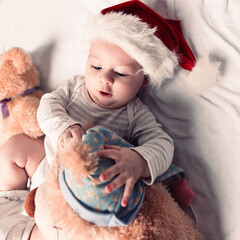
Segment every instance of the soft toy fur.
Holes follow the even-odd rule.
[[[20,95],[27,90],[31,89],[40,85],[39,73],[36,68],[29,54],[23,51],[23,49],[15,47],[3,53],[0,57],[0,99],[1,103],[0,123],[0,146],[14,134],[23,133],[33,138],[37,138],[43,134],[37,122],[36,115],[37,109],[39,105],[40,99],[43,93],[41,90],[37,90],[31,93]],[[3,100],[7,100],[7,107],[9,114],[5,119],[2,110]]]
[[[146,186],[146,193],[143,204],[140,211],[133,220],[130,225],[118,227],[107,227],[99,226],[81,219],[65,200],[60,189],[58,175],[60,169],[71,169],[75,177],[81,177],[89,175],[96,167],[96,159],[89,152],[89,146],[82,145],[72,140],[66,147],[58,152],[48,174],[46,182],[42,184],[39,188],[32,191],[28,196],[25,203],[25,209],[30,216],[35,217],[36,223],[47,239],[76,240],[80,239],[85,240],[153,240],[198,240],[202,239],[201,235],[196,229],[192,220],[185,214],[174,200],[166,189],[161,183],[157,183],[150,186]]]

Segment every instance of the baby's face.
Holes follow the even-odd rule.
[[[114,108],[118,108],[128,103],[138,92],[141,86],[145,85],[144,74],[141,65],[139,65],[137,61],[132,58],[118,46],[114,44],[104,41],[97,40],[92,43],[87,61],[85,75],[85,81],[88,92],[92,100],[97,104],[105,108],[113,109]]]

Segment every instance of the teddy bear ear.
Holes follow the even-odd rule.
[[[26,53],[22,48],[16,47],[14,48],[12,48],[5,53],[4,56],[4,60],[6,61],[10,61],[17,70],[17,74],[22,75],[20,74],[24,74],[31,68],[32,64],[32,60],[29,54]]]
[[[88,144],[81,144],[76,140],[72,138],[72,139],[67,142],[68,143],[64,145],[64,147],[59,150],[58,151],[56,156],[60,164],[60,168],[63,170],[71,170],[72,174],[73,174],[77,181],[92,174],[97,170],[98,166],[98,162],[96,153],[90,153],[91,151],[91,146]]]
[[[28,194],[25,200],[24,207],[26,212],[30,217],[34,218],[35,210],[35,197],[37,190],[37,188],[34,189],[30,192]]]

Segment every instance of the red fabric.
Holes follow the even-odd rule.
[[[101,13],[105,15],[106,14],[113,11],[116,12],[123,12],[126,14],[130,14],[139,17],[142,21],[147,23],[151,27],[157,27],[155,34],[170,50],[175,52],[179,58],[179,63],[181,67],[187,70],[191,71],[194,66],[196,62],[195,58],[190,48],[184,38],[181,27],[181,22],[176,20],[166,19],[163,18],[158,14],[150,8],[138,0],[132,0],[102,10]]]
[[[195,194],[188,185],[186,181],[186,179],[181,179],[173,182],[171,186],[171,191],[172,195],[177,202],[185,206],[190,207],[191,205],[191,203],[195,195]]]

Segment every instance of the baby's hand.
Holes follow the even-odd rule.
[[[80,125],[76,124],[69,127],[59,136],[57,144],[57,148],[62,148],[67,141],[72,138],[77,141],[80,142],[82,141],[82,136],[84,133]]]
[[[118,175],[105,189],[106,192],[109,193],[125,184],[123,196],[121,202],[122,207],[126,207],[132,191],[135,184],[140,177],[150,177],[150,172],[146,160],[142,156],[136,152],[130,149],[111,145],[105,145],[106,149],[98,151],[98,156],[113,159],[116,163],[111,167],[104,171],[100,176],[100,180],[103,181],[112,179],[114,176]]]

